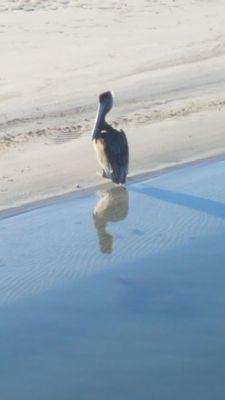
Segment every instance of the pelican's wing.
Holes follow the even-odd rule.
[[[112,171],[112,178],[113,182],[118,183],[124,183],[126,179],[127,171],[128,173],[129,153],[128,144],[127,139],[125,134],[122,130],[118,131],[112,128],[114,132],[107,132],[105,138],[105,148],[106,154],[110,164]]]

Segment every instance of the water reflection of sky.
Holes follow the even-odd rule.
[[[65,201],[0,221],[0,305],[0,353],[0,397],[5,400],[29,400],[69,399],[90,400],[113,399],[145,400],[154,399],[159,400],[170,399],[223,400],[225,391],[223,374],[224,368],[225,301],[224,297],[225,265],[225,220],[224,161],[175,171],[148,181],[129,185],[127,191],[121,188],[102,192],[85,198]]]
[[[86,278],[109,267],[120,267],[122,263],[138,262],[138,260],[167,250],[186,245],[199,238],[215,235],[225,230],[225,223],[224,162],[218,162],[205,166],[199,166],[175,171],[142,183],[131,184],[128,188],[128,192],[122,188],[105,191],[99,194],[100,198],[94,195],[84,198],[67,201],[35,210],[18,216],[0,221],[1,241],[0,245],[1,263],[5,267],[0,269],[2,287],[0,293],[0,303],[12,302],[18,298],[47,290],[58,285],[62,285],[74,279]]]

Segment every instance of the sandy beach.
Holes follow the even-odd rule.
[[[0,210],[79,190],[103,182],[96,174],[98,167],[92,147],[90,136],[97,107],[98,93],[111,88],[115,93],[115,105],[109,117],[110,121],[126,131],[131,150],[130,178],[141,173],[221,154],[225,151],[224,129],[225,119],[225,73],[224,69],[225,55],[225,30],[224,19],[225,5],[223,1],[203,2],[199,0],[187,2],[183,0],[149,2],[145,0],[137,1],[107,1],[103,5],[96,1],[11,1],[3,0],[0,6],[0,37],[1,59],[0,82],[1,90],[0,141]]]

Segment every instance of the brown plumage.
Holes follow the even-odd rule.
[[[121,183],[125,183],[128,171],[129,157],[129,151],[127,139],[125,134],[122,130],[118,130],[109,125],[105,120],[105,115],[111,110],[113,103],[112,92],[105,92],[99,96],[99,106],[94,128],[92,138],[95,150],[97,154],[97,158],[103,170],[103,176],[112,179],[112,181],[118,184]]]

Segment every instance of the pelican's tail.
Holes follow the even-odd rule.
[[[113,182],[119,184],[121,183],[124,184],[126,180],[127,170],[127,168],[122,166],[118,166],[116,164],[113,168],[113,171],[111,177]]]

